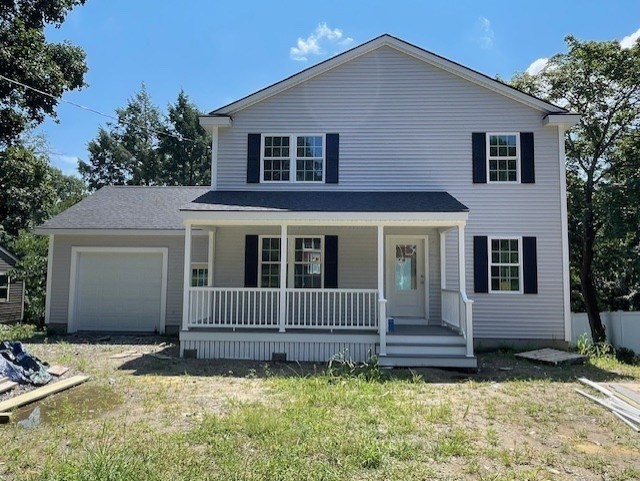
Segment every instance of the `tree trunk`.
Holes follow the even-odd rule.
[[[597,343],[606,341],[606,333],[601,318],[597,301],[597,294],[593,280],[592,269],[594,254],[594,246],[596,235],[595,219],[593,207],[593,182],[590,174],[585,185],[585,198],[586,202],[583,219],[582,257],[581,261],[580,278],[584,304],[588,316],[593,342]]]

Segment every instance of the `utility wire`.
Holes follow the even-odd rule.
[[[59,98],[49,93],[23,83],[0,74],[0,78],[9,82],[31,90],[56,100],[73,106],[77,108],[97,114],[115,121],[118,123],[124,123],[130,125],[161,135],[169,136],[181,141],[197,142],[195,140],[181,135],[155,129],[121,119],[109,114],[106,114],[97,110],[67,100],[63,98]]]

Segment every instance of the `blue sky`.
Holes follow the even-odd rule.
[[[87,4],[74,10],[60,29],[49,29],[48,36],[53,41],[69,40],[86,50],[89,70],[86,79],[88,87],[65,95],[68,100],[111,114],[145,83],[155,103],[163,108],[174,100],[182,87],[201,110],[208,111],[248,94],[340,52],[384,33],[391,34],[492,76],[497,74],[508,79],[515,71],[527,70],[536,59],[544,59],[564,49],[563,39],[568,33],[589,40],[619,40],[640,35],[640,2],[636,0],[614,1],[574,0],[504,1],[314,1],[245,1],[191,0],[180,2],[165,0],[87,0]],[[49,120],[38,129],[48,140],[53,163],[67,173],[75,173],[77,158],[88,159],[86,145],[108,119],[62,104],[58,108],[58,124]]]

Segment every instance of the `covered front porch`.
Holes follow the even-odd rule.
[[[185,277],[181,347],[187,354],[210,358],[242,358],[266,360],[286,356],[287,360],[325,361],[339,353],[359,362],[375,354],[382,365],[431,365],[476,366],[473,350],[472,304],[465,294],[465,235],[466,213],[430,213],[430,218],[399,219],[400,215],[361,215],[342,215],[316,220],[318,212],[309,212],[302,217],[279,220],[271,213],[251,218],[244,212],[221,216],[219,211],[195,212],[185,213]],[[196,256],[201,262],[203,246],[194,244],[195,232],[206,232],[206,262],[193,263]]]

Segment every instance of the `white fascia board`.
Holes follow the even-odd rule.
[[[36,228],[35,233],[42,235],[55,235],[82,236],[163,236],[184,236],[184,229],[171,229],[163,230],[141,229],[84,229]],[[204,235],[208,232],[198,230],[193,233],[195,235]]]
[[[433,212],[429,213],[417,212],[293,212],[253,211],[249,212],[233,211],[180,211],[185,224],[252,225],[279,225],[283,224],[300,225],[375,225],[379,224],[394,225],[428,224],[432,226],[447,226],[465,224],[468,218],[468,212]]]
[[[388,35],[384,35],[309,68],[236,101],[219,108],[212,113],[220,115],[228,115],[241,110],[291,88],[347,62],[384,46],[392,47],[399,51],[486,88],[506,96],[535,109],[545,112],[566,112],[565,109],[519,91],[488,76],[399,39]]]
[[[568,113],[564,114],[561,113],[557,114],[550,114],[546,115],[543,119],[543,126],[558,126],[567,129],[574,126],[578,124],[581,118],[581,115],[576,113]]]
[[[199,122],[200,126],[204,128],[210,135],[214,128],[226,127],[230,127],[232,124],[232,120],[230,116],[222,116],[218,115],[212,116],[202,115],[204,116],[199,116]]]

